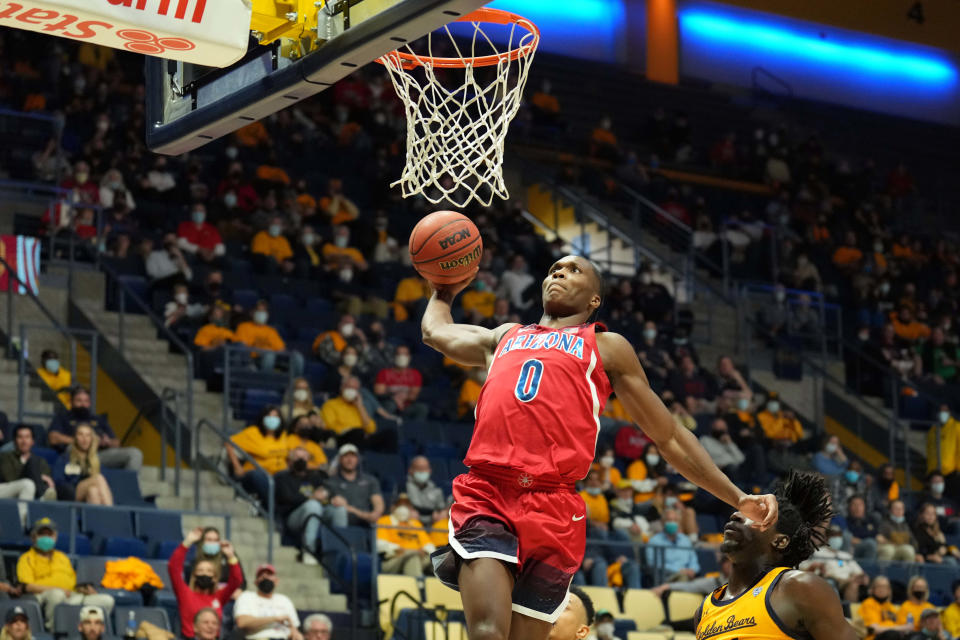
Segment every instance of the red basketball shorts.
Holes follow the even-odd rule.
[[[453,481],[454,504],[451,509],[449,545],[438,550],[432,556],[436,576],[449,587],[457,589],[459,568],[462,561],[480,558],[494,558],[514,565],[515,584],[512,595],[512,611],[551,623],[555,622],[566,606],[569,586],[584,557],[586,533],[585,504],[571,484],[544,481],[519,471],[497,467],[475,467]]]

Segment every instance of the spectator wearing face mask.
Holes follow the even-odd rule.
[[[445,509],[447,505],[442,489],[435,484],[431,478],[432,472],[429,460],[423,455],[414,457],[411,461],[405,485],[405,493],[409,497],[410,503],[417,513],[421,521],[428,522],[434,522],[436,513]]]
[[[299,447],[291,449],[288,458],[288,468],[277,473],[275,477],[276,505],[278,517],[285,523],[288,533],[301,539],[302,563],[309,565],[318,565],[316,554],[321,521],[336,527],[347,527],[347,510],[342,506],[329,505],[330,495],[324,484],[328,477],[327,473],[320,469],[310,469],[310,454],[306,449]]]
[[[869,588],[869,596],[863,600],[857,614],[862,620],[867,633],[867,640],[901,640],[903,636],[901,630],[905,630],[897,623],[898,607],[892,603],[891,598],[892,591],[889,579],[883,575],[874,577]]]
[[[615,449],[610,446],[602,446],[598,448],[597,462],[596,463],[601,472],[603,487],[604,491],[613,491],[617,486],[623,477],[620,470],[616,465]]]
[[[328,461],[326,455],[318,442],[326,430],[315,426],[315,420],[320,421],[318,414],[305,414],[289,422],[290,426],[286,444],[288,451],[298,447],[308,451],[308,465],[310,469],[325,469]]]
[[[301,229],[293,248],[293,260],[297,276],[301,278],[318,278],[322,275],[323,265],[323,258],[320,246],[321,239],[312,225],[304,224]]]
[[[880,525],[880,529],[877,539],[878,544],[877,557],[879,561],[924,562],[923,557],[916,552],[917,544],[910,527],[906,522],[904,502],[895,499],[889,506],[889,512]]]
[[[214,304],[210,309],[207,323],[200,327],[194,337],[194,345],[205,351],[215,351],[230,343],[234,342],[236,338],[234,333],[229,327],[229,320],[226,309],[218,304]]]
[[[406,494],[400,494],[395,502],[391,513],[383,516],[377,520],[377,550],[381,557],[381,570],[386,573],[400,574],[417,577],[422,576],[430,563],[429,555],[436,549],[418,518]]]
[[[357,327],[355,317],[350,314],[344,314],[340,318],[336,329],[327,330],[317,335],[312,345],[312,349],[315,355],[330,366],[336,366],[341,363],[342,353],[345,347],[350,345],[359,353],[363,350],[367,342],[364,332]]]
[[[357,219],[359,215],[359,210],[355,203],[344,194],[342,180],[338,178],[332,178],[328,181],[327,194],[321,197],[319,203],[319,208],[329,217],[331,225],[343,225]]]
[[[300,377],[293,380],[293,384],[288,389],[283,400],[282,415],[285,420],[290,421],[297,419],[303,416],[314,416],[313,422],[316,427],[323,428],[323,422],[319,415],[321,408],[315,405],[313,392],[307,378]]]
[[[200,539],[193,544],[194,553],[193,558],[186,566],[183,572],[184,580],[189,581],[196,573],[197,564],[209,562],[212,566],[212,574],[215,584],[221,587],[225,585],[231,570],[231,562],[223,548],[226,541],[222,539],[219,530],[215,527],[209,526],[203,528]],[[234,553],[232,557],[240,568],[241,576],[243,576],[243,568],[239,558]],[[246,589],[246,582],[244,577],[238,589]],[[234,591],[233,599],[239,596],[239,591]],[[205,568],[201,573],[209,573]]]
[[[615,619],[612,613],[606,609],[602,609],[597,612],[596,617],[595,629],[597,640],[621,640],[615,634]]]
[[[494,276],[488,271],[480,271],[474,281],[462,295],[461,300],[461,306],[470,322],[478,324],[482,320],[493,316],[496,296],[493,291],[495,280]]]
[[[77,387],[72,390],[70,409],[67,413],[58,413],[52,421],[48,431],[49,446],[62,453],[73,441],[77,426],[81,424],[88,424],[93,428],[98,440],[98,451],[101,464],[108,468],[118,468],[138,471],[143,465],[143,454],[137,447],[122,447],[113,430],[108,423],[106,415],[93,415],[91,408],[91,398],[89,392],[82,387]]]
[[[653,499],[657,489],[666,486],[668,481],[666,465],[659,454],[657,446],[653,443],[648,443],[644,448],[643,457],[633,461],[627,468],[627,479],[631,480],[635,493],[635,501],[639,503],[648,502]]]
[[[55,350],[47,349],[42,352],[40,365],[37,369],[37,373],[43,381],[57,396],[58,400],[66,407],[70,407],[70,389],[72,385],[72,376],[69,369],[61,366],[59,356]]]
[[[164,326],[178,331],[189,329],[190,325],[197,326],[193,324],[207,312],[205,305],[191,302],[188,287],[181,283],[173,286],[172,300],[166,303],[163,310]]]
[[[175,549],[168,562],[168,567],[171,585],[176,597],[180,621],[180,634],[182,638],[194,638],[193,620],[197,612],[205,608],[211,608],[222,618],[223,605],[230,601],[231,596],[241,585],[243,578],[239,563],[235,557],[232,545],[227,541],[220,541],[220,550],[227,559],[229,570],[226,584],[218,587],[216,575],[218,569],[211,560],[198,558],[188,581],[184,579],[184,562],[188,550],[203,538],[204,533],[200,526],[189,531],[182,543]]]
[[[190,220],[179,223],[177,231],[178,245],[181,250],[208,264],[212,263],[225,256],[226,250],[219,232],[215,227],[206,221],[207,214],[205,204],[197,202],[193,204],[190,210]]]
[[[770,393],[765,409],[757,414],[757,419],[767,438],[776,441],[786,441],[792,444],[797,442],[803,438],[804,434],[803,428],[793,412],[789,410],[782,410],[778,394]]]
[[[946,630],[944,621],[941,617],[940,612],[934,608],[923,610],[920,620],[920,627],[918,631],[909,636],[908,640],[956,640],[953,634]]]
[[[344,225],[339,225],[334,228],[333,241],[325,244],[321,250],[328,269],[338,269],[346,267],[356,271],[366,271],[368,267],[367,261],[359,250],[350,244],[350,229]]]
[[[824,439],[823,448],[813,456],[812,462],[815,469],[824,476],[836,476],[845,472],[849,464],[849,461],[843,451],[837,436],[828,434]]]
[[[907,598],[900,606],[897,617],[898,624],[903,626],[904,631],[919,631],[921,618],[924,611],[937,608],[929,600],[929,588],[926,579],[916,574],[909,580],[907,588]]]
[[[260,498],[263,504],[267,504],[270,490],[267,474],[274,474],[287,467],[287,440],[282,418],[277,407],[268,404],[263,410],[256,424],[250,426],[229,438],[235,447],[226,443],[225,448],[234,477],[240,480],[244,490]],[[249,460],[255,462],[260,468],[255,467]]]
[[[269,317],[269,306],[266,300],[259,300],[254,308],[251,321],[242,322],[237,328],[235,334],[235,341],[246,345],[253,350],[252,355],[259,361],[258,368],[263,371],[274,371],[278,353],[285,350],[287,346],[275,328],[267,324]],[[295,377],[301,376],[304,365],[303,357],[299,352],[293,351],[288,354],[290,373]]]
[[[689,538],[680,531],[680,515],[674,509],[666,509],[663,515],[663,531],[653,536],[650,540],[646,549],[646,561],[648,566],[663,568],[667,582],[687,581],[697,576],[700,571],[699,561]]]
[[[948,484],[953,488],[960,485],[957,460],[960,453],[960,422],[952,414],[950,406],[945,403],[940,405],[936,418],[936,423],[928,430],[926,438],[927,472],[939,471],[949,480]]]
[[[830,525],[827,534],[828,545],[819,548],[810,558],[799,565],[799,570],[808,571],[824,578],[833,584],[845,601],[856,602],[859,598],[859,588],[869,583],[869,579],[860,566],[854,559],[851,553],[844,549],[845,542],[843,530],[838,525]]]
[[[357,375],[357,366],[359,362],[359,353],[357,349],[352,346],[347,345],[340,354],[339,362],[331,369],[327,372],[322,389],[326,392],[331,393],[337,393],[341,386],[342,380],[353,375]]]
[[[648,376],[651,380],[651,386],[655,389],[662,389],[670,377],[676,366],[668,350],[664,348],[655,322],[647,320],[644,324],[642,333],[643,339],[637,349],[639,358]]]
[[[255,235],[251,245],[251,252],[258,270],[268,275],[290,273],[296,268],[293,259],[293,251],[287,239],[283,234],[284,229],[282,217],[275,216],[270,219],[268,227]]]
[[[737,479],[741,478],[740,468],[746,459],[743,453],[732,439],[726,422],[721,418],[717,418],[712,421],[710,434],[702,436],[699,439],[704,448],[721,470],[732,479]]]
[[[894,501],[900,499],[900,486],[895,477],[895,470],[892,464],[886,463],[879,468],[875,480],[869,485],[867,499],[868,507],[878,512],[882,515],[887,515],[889,505]]]
[[[933,505],[940,525],[945,533],[950,534],[960,532],[960,515],[956,501],[945,494],[946,488],[945,477],[938,471],[934,471],[927,476],[927,489],[921,497],[921,503],[928,503]]]
[[[352,376],[343,380],[339,396],[331,398],[324,403],[321,409],[321,414],[327,429],[334,433],[339,443],[351,442],[355,444],[367,444],[367,440],[376,434],[377,426],[364,405],[360,391],[360,382],[357,377]]]
[[[154,290],[162,290],[171,288],[175,283],[188,283],[192,278],[193,273],[177,243],[177,238],[174,233],[164,234],[161,248],[153,250],[145,259],[145,270],[151,281],[151,285]]]
[[[373,225],[374,242],[369,252],[374,263],[395,263],[400,261],[401,257],[399,242],[394,237],[389,234],[389,220],[384,212],[378,212]]]
[[[373,390],[386,411],[393,414],[412,419],[425,419],[429,410],[426,404],[416,401],[423,385],[421,372],[410,366],[410,348],[404,345],[396,348],[394,363],[394,367],[383,369],[377,374]]]
[[[649,512],[649,505],[641,506],[634,501],[634,493],[632,482],[628,479],[621,479],[613,486],[614,498],[609,501],[611,521],[611,527],[625,534],[632,542],[642,543],[649,539],[651,532],[650,524],[646,517]]]

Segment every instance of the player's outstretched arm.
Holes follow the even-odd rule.
[[[777,520],[777,504],[773,496],[751,496],[738,489],[717,466],[693,434],[676,423],[663,403],[650,387],[648,380],[630,343],[621,335],[609,332],[597,333],[597,343],[605,369],[617,396],[631,417],[656,444],[662,456],[684,477],[740,511],[765,529]]]
[[[451,312],[452,300],[471,282],[471,278],[459,283],[447,286],[441,286],[431,283],[435,291],[428,304],[421,323],[423,342],[448,357],[462,364],[472,366],[486,366],[488,356],[492,354],[503,335],[514,325],[506,324],[491,330],[479,326],[454,323]]]
[[[784,623],[795,630],[805,630],[815,640],[857,640],[859,636],[844,617],[842,605],[835,589],[823,579],[808,572],[794,571],[784,575],[772,599],[775,610]]]

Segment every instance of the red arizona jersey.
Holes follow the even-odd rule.
[[[600,360],[595,337],[595,327],[606,330],[602,324],[592,323],[557,329],[534,325],[511,328],[500,341],[476,407],[476,421],[473,438],[465,460],[467,467],[488,464],[522,470],[530,474],[573,482],[584,479],[593,460],[600,427],[599,417],[611,392],[611,387]]]

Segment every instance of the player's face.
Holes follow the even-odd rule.
[[[588,635],[590,628],[586,623],[586,612],[583,605],[578,596],[571,593],[567,606],[553,626],[547,640],[578,640],[584,638]]]
[[[723,532],[723,541],[721,545],[721,552],[727,555],[735,562],[740,558],[766,556],[776,550],[785,548],[790,539],[786,535],[777,532],[775,526],[763,531],[752,525],[752,522],[739,512],[734,512],[725,526]]]
[[[542,298],[545,312],[549,315],[559,317],[572,315],[597,308],[601,301],[597,288],[596,276],[587,260],[577,256],[565,256],[554,263],[550,268],[542,284]]]

